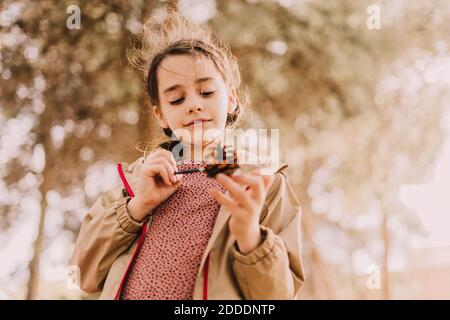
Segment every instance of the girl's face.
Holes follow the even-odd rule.
[[[163,59],[157,71],[158,92],[160,104],[159,108],[154,106],[154,112],[161,127],[170,129],[176,134],[177,138],[187,143],[199,145],[206,145],[218,137],[218,133],[223,134],[228,113],[232,113],[235,109],[237,104],[236,92],[234,88],[229,90],[224,80],[212,61],[204,56],[200,55],[196,57],[188,55],[170,55]]]

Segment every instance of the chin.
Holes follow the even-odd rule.
[[[184,139],[183,138],[183,142],[189,144],[199,146],[206,146],[214,142],[217,139],[211,138],[202,137],[201,141],[194,141],[188,138]]]
[[[193,127],[193,126],[176,129],[174,133],[175,133],[177,137],[181,138],[183,142],[194,145],[203,146],[207,145],[213,142],[223,136],[224,130],[219,128],[212,122],[208,122],[208,123],[199,127]],[[196,140],[195,137],[199,137]]]

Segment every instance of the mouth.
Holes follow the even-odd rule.
[[[191,121],[185,125],[183,126],[191,126],[193,125],[202,124],[212,121],[212,119],[208,119],[200,118],[199,119],[195,119]]]

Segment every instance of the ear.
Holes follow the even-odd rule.
[[[154,114],[157,119],[159,125],[164,129],[169,128],[169,126],[161,110],[161,109],[156,106],[153,106],[153,110]]]
[[[238,103],[237,93],[235,88],[233,87],[229,89],[228,96],[228,104],[227,113],[231,113],[235,111]]]

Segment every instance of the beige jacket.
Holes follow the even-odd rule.
[[[275,174],[268,192],[260,220],[260,226],[264,236],[262,244],[254,250],[246,255],[239,252],[235,240],[228,229],[228,221],[230,214],[225,207],[221,206],[210,238],[201,260],[199,271],[195,283],[193,299],[296,299],[304,282],[304,274],[301,256],[301,209],[293,190],[285,175],[284,170],[287,166],[281,166]],[[151,230],[151,217],[146,221],[139,223],[131,219],[127,211],[126,204],[129,196],[134,196],[133,189],[137,182],[138,172],[144,158],[140,158],[131,164],[118,163],[118,171],[123,183],[104,193],[94,204],[84,218],[71,260],[71,265],[79,268],[79,287],[87,293],[101,292],[100,299],[117,299],[131,264],[138,251],[147,230]]]

